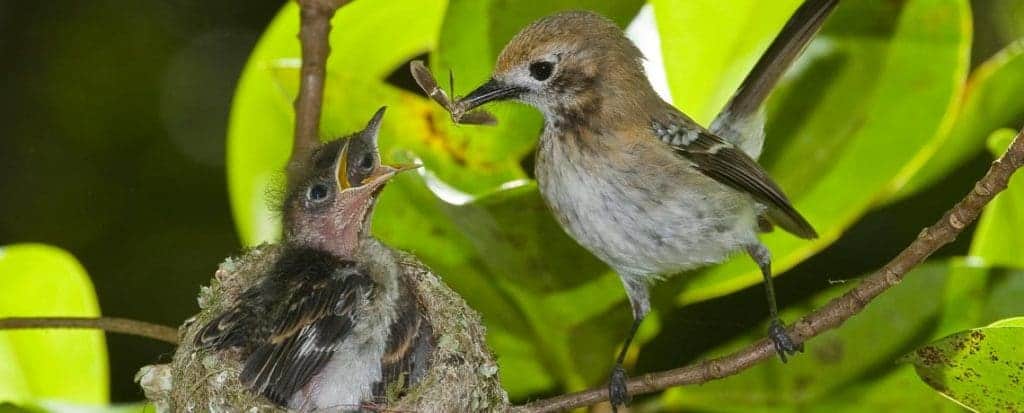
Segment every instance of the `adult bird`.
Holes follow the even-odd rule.
[[[454,104],[454,119],[488,102],[511,99],[536,107],[545,118],[534,167],[540,191],[559,223],[575,240],[615,270],[624,284],[635,319],[615,363],[608,389],[614,407],[629,401],[622,363],[633,336],[650,308],[648,285],[659,278],[717,262],[743,250],[757,263],[764,277],[770,313],[769,335],[782,361],[803,347],[790,338],[777,314],[768,250],[758,239],[757,232],[770,222],[801,238],[816,238],[816,232],[757,161],[764,140],[761,105],[784,71],[802,51],[839,0],[809,0],[799,7],[710,128],[705,128],[659,97],[644,74],[641,52],[612,21],[589,11],[571,11],[544,17],[521,30],[501,51],[490,79]]]

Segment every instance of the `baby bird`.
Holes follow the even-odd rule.
[[[523,29],[503,48],[490,79],[454,105],[453,118],[490,101],[512,99],[531,105],[543,113],[545,121],[537,151],[535,171],[541,193],[560,225],[579,243],[619,273],[631,304],[634,322],[618,356],[608,388],[613,407],[627,402],[626,376],[621,364],[634,334],[650,308],[648,285],[661,277],[720,262],[741,249],[754,259],[764,276],[771,320],[769,334],[781,359],[803,348],[789,337],[777,314],[770,267],[770,253],[757,237],[758,229],[769,221],[802,238],[816,238],[816,232],[757,162],[763,139],[763,118],[759,107],[784,70],[799,55],[838,0],[809,0],[797,11],[710,129],[706,129],[659,97],[644,74],[641,52],[612,21],[592,12],[571,11],[542,18]]]
[[[196,347],[218,350],[241,349],[244,366],[238,377],[243,384],[280,406],[303,411],[322,410],[355,410],[382,397],[394,384],[411,385],[424,375],[433,347],[432,329],[399,265],[399,255],[370,235],[371,217],[377,195],[392,176],[411,167],[382,165],[377,147],[377,137],[384,111],[381,107],[363,131],[319,146],[290,182],[284,206],[283,252],[261,281],[244,292],[233,307],[209,321],[194,337]]]

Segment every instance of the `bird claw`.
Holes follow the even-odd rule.
[[[625,370],[621,364],[616,364],[612,371],[608,387],[609,393],[609,400],[612,406],[613,411],[617,411],[617,407],[629,403],[631,399],[628,393],[626,382],[628,378]]]
[[[772,341],[777,352],[783,364],[787,362],[787,355],[793,355],[798,352],[803,352],[804,348],[802,343],[795,345],[793,340],[786,331],[785,327],[780,320],[776,319],[771,321],[769,329],[769,337]]]

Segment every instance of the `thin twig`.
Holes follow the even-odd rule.
[[[889,288],[899,283],[907,273],[941,247],[949,243],[979,216],[984,206],[1006,187],[1011,176],[1024,162],[1024,128],[1017,135],[1004,155],[995,161],[983,178],[977,182],[973,190],[944,215],[938,222],[923,230],[913,242],[882,268],[863,280],[853,289],[799,320],[789,331],[796,342],[801,343],[824,332],[837,327],[860,311],[873,299]],[[631,379],[627,384],[630,394],[647,394],[679,385],[698,384],[736,374],[774,356],[775,350],[769,340],[763,339],[748,347],[725,356],[702,361],[685,367],[648,374]],[[534,413],[566,410],[594,404],[608,399],[607,388],[602,387],[540,400],[516,407],[517,411]]]
[[[171,327],[130,319],[107,317],[10,317],[8,318],[0,318],[0,330],[11,329],[97,329],[109,332],[145,337],[173,344],[178,344],[178,330]]]
[[[288,166],[288,176],[293,177],[297,162],[302,159],[306,159],[308,153],[319,143],[319,132],[327,59],[330,53],[329,36],[331,29],[331,19],[339,8],[347,4],[350,0],[296,0],[300,8],[300,31],[299,35],[302,57],[299,92],[294,104],[295,110],[295,127],[292,154]]]

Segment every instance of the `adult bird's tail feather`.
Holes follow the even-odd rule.
[[[762,105],[783,74],[801,54],[840,0],[806,0],[797,9],[745,78],[733,96],[712,123],[711,131],[742,148],[756,159],[762,145],[763,135],[763,117],[760,113]],[[757,139],[759,142],[744,142],[749,139]]]

